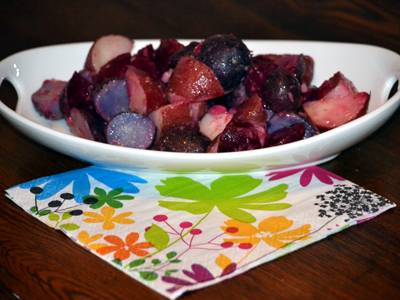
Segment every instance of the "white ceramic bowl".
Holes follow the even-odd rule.
[[[49,121],[39,116],[34,109],[30,97],[41,85],[44,80],[53,78],[68,81],[74,72],[82,69],[86,56],[92,43],[69,44],[38,48],[17,53],[0,62],[0,82],[6,79],[14,85],[18,95],[18,104],[15,112],[0,102],[0,113],[19,130],[34,140],[54,150],[77,159],[103,166],[124,167],[153,171],[192,172],[228,172],[233,173],[282,168],[288,168],[319,164],[334,158],[343,150],[356,144],[374,132],[392,116],[400,105],[400,90],[387,101],[388,96],[393,85],[400,77],[400,56],[390,50],[368,45],[322,42],[314,42],[245,40],[246,46],[256,54],[303,54],[312,56],[315,62],[315,72],[312,84],[319,86],[323,81],[331,77],[335,72],[340,71],[353,82],[359,91],[372,92],[368,113],[364,116],[340,127],[311,138],[276,147],[241,152],[206,154],[178,153],[162,152],[128,148],[99,143],[73,136],[64,121]],[[159,40],[135,40],[134,52],[149,44],[158,47]],[[190,40],[180,40],[184,45]]]

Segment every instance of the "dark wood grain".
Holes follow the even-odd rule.
[[[16,52],[35,47],[64,43],[91,41],[104,34],[119,33],[135,39],[146,38],[205,38],[216,33],[233,33],[242,39],[277,39],[318,40],[363,43],[384,47],[400,53],[400,1],[369,1],[365,0],[275,1],[238,0],[234,1],[215,0],[199,1],[130,1],[126,0],[50,1],[0,1],[0,60]],[[30,180],[87,166],[87,164],[52,151],[26,138],[0,116],[0,192],[0,234],[0,299],[164,299],[162,297],[88,252],[63,235],[30,216],[3,195],[5,189]],[[183,299],[396,299],[400,293],[400,213],[397,207],[372,220],[340,233],[227,281],[198,291],[185,294]],[[326,169],[400,204],[400,110],[387,123],[364,141],[345,151],[337,159],[321,165]],[[12,107],[16,101],[11,86],[4,83],[0,90],[0,99]]]

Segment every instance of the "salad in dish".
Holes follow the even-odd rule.
[[[51,120],[65,119],[72,133],[79,137],[120,146],[161,151],[200,153],[235,152],[277,146],[308,138],[349,122],[365,114],[369,104],[370,94],[358,91],[351,81],[339,71],[328,78],[318,87],[311,85],[314,69],[314,59],[306,54],[268,54],[254,55],[240,39],[232,35],[214,35],[202,41],[194,41],[184,45],[173,39],[163,39],[157,48],[149,45],[132,54],[134,40],[118,35],[102,36],[93,43],[81,70],[76,70],[68,81],[49,79],[32,95],[32,101],[39,114]]]

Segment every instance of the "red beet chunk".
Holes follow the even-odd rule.
[[[246,89],[247,95],[250,97],[256,94],[261,97],[262,95],[262,90],[264,82],[267,77],[271,72],[276,71],[279,67],[279,66],[273,63],[265,63],[261,64],[253,65],[250,69],[248,73],[244,82],[244,85]]]
[[[69,116],[67,119],[67,123],[71,131],[75,136],[95,141],[102,142],[106,142],[104,131],[107,123],[94,112],[92,111],[86,111],[82,109],[72,108]]]
[[[295,75],[299,82],[302,84],[310,85],[313,78],[314,72],[314,60],[309,56],[301,54],[300,55],[282,54],[284,55],[269,54],[264,55],[258,55],[252,58],[253,64],[268,64],[273,63],[281,67]]]
[[[107,80],[114,78],[120,78],[124,77],[126,71],[129,63],[130,63],[131,59],[131,57],[130,53],[125,53],[118,56],[110,61],[105,65],[101,68],[97,76],[96,77],[98,83],[102,83]]]
[[[145,72],[151,76],[156,79],[159,79],[160,75],[158,70],[154,62],[150,58],[144,57],[134,57],[130,64],[132,66],[136,68]]]
[[[95,87],[95,85],[81,73],[74,72],[72,78],[68,82],[64,94],[60,99],[60,108],[65,118],[69,116],[71,108],[75,108],[82,109],[89,111],[94,111],[93,94]]]
[[[301,87],[302,99],[302,103],[309,101],[313,101],[318,100],[318,87],[311,85],[307,87],[306,88],[303,84]]]
[[[158,48],[156,49],[155,54],[155,63],[161,75],[165,72],[169,70],[171,67],[171,58],[174,53],[184,48],[184,45],[180,44],[177,40],[173,39],[162,39]]]
[[[219,137],[218,143],[217,152],[226,152],[243,151],[257,149],[262,148],[257,129],[246,123],[239,126],[235,124],[228,124],[224,131]]]
[[[194,54],[194,50],[199,44],[199,42],[191,42],[183,48],[177,51],[172,55],[170,60],[171,66],[171,68],[175,68],[177,64],[182,57],[191,56],[195,56]]]
[[[53,79],[51,80],[45,80],[42,85],[41,88],[32,95],[32,102],[36,111],[47,119],[53,120],[57,120],[62,119],[63,116],[60,107],[59,102],[61,94],[62,94],[67,82]]]
[[[166,96],[164,90],[160,84],[151,76],[147,73],[136,68],[131,66],[128,69],[126,73],[126,78],[128,94],[130,100],[129,107],[132,112],[135,112],[146,116],[153,111],[167,104]]]
[[[192,57],[183,57],[178,63],[169,81],[167,91],[167,96],[170,103],[182,101],[204,101],[225,95],[223,88],[212,70],[204,64]]]
[[[138,58],[144,58],[149,59],[152,61],[156,60],[155,59],[155,51],[152,45],[150,44],[145,47],[139,50],[135,56]]]
[[[245,100],[241,106],[237,110],[231,121],[227,125],[223,132],[215,139],[210,147],[209,152],[228,152],[249,150],[263,148],[265,145],[267,134],[267,114],[264,109],[261,98],[255,94],[254,96]]]
[[[260,127],[266,126],[267,117],[268,117],[266,112],[263,107],[261,98],[257,95],[253,95],[253,96],[249,98],[240,105],[231,121],[237,124],[243,123],[249,123],[256,126],[262,126]]]
[[[278,130],[274,132],[267,138],[266,145],[267,147],[271,147],[290,143],[303,139],[305,134],[305,124],[303,123],[297,123],[295,124]]]

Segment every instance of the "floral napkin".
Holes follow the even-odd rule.
[[[202,288],[243,273],[250,269],[315,242],[351,226],[370,219],[395,206],[392,202],[317,166],[285,171],[267,171],[238,175],[216,174],[201,174],[147,173],[142,171],[109,169],[92,166],[86,168],[42,178],[7,189],[7,196],[30,214],[53,228],[62,230],[71,239],[96,255],[167,298],[176,299],[186,291]]]

